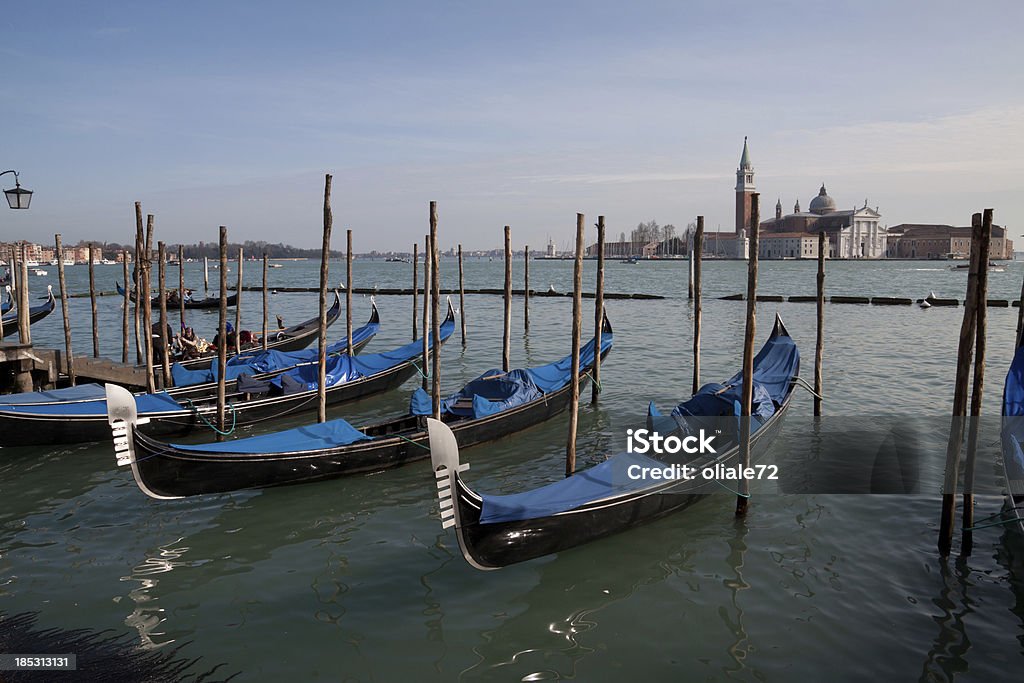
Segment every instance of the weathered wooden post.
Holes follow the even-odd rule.
[[[978,270],[982,259],[981,250],[983,222],[976,214],[972,226],[970,265],[964,311],[958,342],[957,370],[955,380],[950,433],[947,447],[938,548],[941,556],[948,556],[952,548],[953,527],[955,520],[955,501],[958,484],[959,463],[965,427],[968,397],[968,382],[972,361],[977,309]]]
[[[332,174],[325,174],[323,236],[321,256],[319,301],[318,367],[318,422],[322,423],[326,421],[326,368],[327,294],[329,270],[330,241],[333,222],[333,216],[330,202],[331,192]]]
[[[180,319],[179,334],[184,331],[186,325],[185,302],[184,269],[183,245],[178,244],[178,251],[179,279],[178,295],[179,305],[179,315]]]
[[[432,411],[434,419],[440,420],[440,405],[441,401],[440,388],[440,351],[441,347],[439,305],[440,294],[439,279],[439,250],[437,237],[438,219],[436,201],[430,201],[429,209],[430,239],[431,248],[430,252],[432,293],[431,300],[432,341],[433,348],[431,376],[432,380]]]
[[[129,269],[128,265],[129,259],[127,250],[122,250],[121,254],[122,258],[122,266],[123,276],[126,292],[123,303],[122,314],[122,357],[121,362],[127,365],[129,356],[130,330],[129,320],[130,316],[131,304],[129,284]]]
[[[459,313],[461,329],[461,343],[464,348],[466,345],[466,324],[465,303],[462,244],[458,244],[458,251],[459,273]]]
[[[219,280],[220,284],[218,334],[217,342],[217,441],[223,441],[226,431],[226,378],[227,344],[227,261],[228,252],[227,231],[226,226],[219,226]]]
[[[824,319],[825,287],[825,256],[828,242],[826,232],[819,232],[818,248],[817,297],[817,330],[815,351],[814,386],[813,412],[814,416],[821,416],[822,412],[823,371]]]
[[[595,298],[595,336],[596,344],[593,370],[591,403],[595,405],[598,403],[601,386],[600,374],[601,363],[602,334],[604,314],[604,272],[605,218],[603,215],[598,217],[597,230],[597,242],[596,246],[598,259],[597,266]]]
[[[693,261],[694,289],[694,326],[693,349],[693,371],[692,394],[696,394],[700,385],[700,360],[702,313],[702,256],[704,232],[704,216],[698,216],[696,230],[691,247],[691,257]]]
[[[422,379],[421,386],[424,391],[428,390],[429,347],[429,332],[430,328],[429,299],[431,288],[431,259],[432,247],[429,233],[425,236],[424,261],[424,281],[422,320]]]
[[[510,226],[506,225],[504,229],[504,253],[505,257],[504,286],[504,325],[503,338],[502,369],[506,374],[510,369],[510,331],[511,325],[512,259]]]
[[[30,315],[30,302],[29,283],[27,263],[28,259],[27,252],[27,245],[22,243],[20,259],[18,266],[19,274],[17,292],[18,299],[17,316],[19,327],[19,340],[21,344],[31,344]]]
[[[754,340],[756,332],[756,291],[758,271],[759,213],[759,193],[752,193],[750,236],[748,259],[747,311],[744,341],[743,362],[743,370],[740,429],[740,466],[744,472],[750,467],[751,420],[753,389]],[[736,516],[745,516],[748,507],[749,483],[746,478],[740,478],[736,509]]]
[[[140,202],[135,202],[136,229],[135,256],[133,272],[133,282],[131,287],[128,282],[125,283],[126,295],[129,299],[134,295],[134,301],[132,301],[133,320],[135,336],[136,354],[136,364],[141,365],[143,361],[143,354],[144,342],[141,332],[141,321],[142,311],[141,307],[143,255],[144,241],[144,228],[142,211]]]
[[[100,354],[99,345],[98,313],[97,309],[95,279],[94,264],[94,243],[90,242],[88,246],[89,253],[88,264],[89,288],[91,315],[93,351],[93,357],[98,358]]]
[[[569,411],[570,420],[566,452],[566,476],[570,476],[575,470],[576,454],[576,439],[578,420],[579,392],[580,348],[582,305],[582,281],[584,230],[584,214],[577,212],[576,246],[574,268],[573,313],[571,355],[571,389]]]
[[[209,281],[209,270],[208,257],[204,256],[204,297],[208,297]]]
[[[982,240],[979,246],[978,283],[976,295],[975,354],[966,458],[964,478],[962,537],[961,555],[970,555],[973,547],[974,505],[974,490],[975,468],[980,416],[984,390],[984,380],[986,360],[987,306],[989,250],[991,240],[993,209],[985,209],[982,221]]]
[[[57,253],[59,285],[61,296],[61,303],[65,344],[66,369],[69,380],[71,386],[75,386],[76,382],[72,346],[71,328],[68,311],[68,295],[65,276],[63,246],[61,234],[55,234],[55,248]],[[0,327],[0,335],[2,335],[2,327]]]
[[[694,237],[690,236],[688,243],[688,261],[687,265],[688,269],[688,300],[694,300],[694,282],[695,278],[694,261]]]
[[[159,337],[162,350],[162,381],[161,386],[165,388],[171,385],[170,365],[169,358],[171,340],[168,336],[168,318],[166,284],[166,249],[164,241],[158,241],[158,287],[160,302],[159,306],[160,316],[160,333]]]
[[[352,247],[352,230],[348,228],[347,233],[346,262],[346,326],[347,352],[350,356],[354,354],[352,338],[352,288],[353,284],[352,271],[353,264]]]
[[[243,269],[244,261],[243,248],[239,246],[238,253],[238,266],[236,292],[235,333],[235,353],[241,353],[241,346],[240,337],[242,329],[242,321],[241,317],[242,303],[243,277]]]
[[[267,284],[268,262],[267,254],[264,252],[263,256],[262,283],[262,307],[263,311],[262,324],[262,346],[263,350],[267,350],[268,340],[268,289]]]
[[[529,282],[529,263],[530,257],[528,244],[524,248],[524,333],[528,333],[530,324],[529,315],[530,285]]]
[[[418,269],[418,243],[414,243],[413,248],[413,276],[412,299],[412,338],[414,342],[418,337],[418,313],[419,303],[418,296],[419,292]]]
[[[145,350],[147,389],[151,394],[156,390],[154,370],[154,350],[152,330],[151,274],[152,239],[154,227],[154,218],[153,214],[147,214],[146,231],[144,246],[144,258],[141,266],[142,276],[142,290],[143,325],[145,336],[144,348]]]

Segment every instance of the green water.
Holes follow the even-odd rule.
[[[952,679],[1017,680],[1024,657],[1024,540],[997,527],[976,531],[973,555],[941,561],[935,552],[942,461],[922,462],[922,493],[915,495],[755,495],[746,520],[733,518],[734,498],[726,493],[633,532],[496,572],[480,573],[463,562],[453,535],[440,527],[432,477],[426,462],[376,474],[307,485],[167,502],[147,500],[107,444],[4,450],[0,455],[0,611],[39,611],[40,625],[135,632],[147,648],[190,641],[183,653],[242,672],[241,680],[625,680],[757,680]],[[888,415],[943,416],[949,411],[961,309],[830,305],[826,307],[825,411],[828,416]],[[624,448],[624,430],[642,422],[649,399],[669,408],[689,393],[692,320],[685,298],[685,265],[678,263],[612,264],[608,265],[607,290],[664,293],[666,301],[611,301],[607,310],[615,329],[615,347],[603,368],[601,405],[581,407],[578,448],[581,467]],[[479,490],[510,493],[558,479],[561,473],[567,421],[564,416],[494,444],[467,451],[468,481]],[[829,263],[828,293],[881,296],[962,296],[967,276],[924,262],[856,263]],[[727,378],[738,368],[746,304],[712,299],[745,289],[745,263],[711,262],[705,268],[703,378]],[[442,384],[449,391],[501,362],[501,299],[472,295],[466,300],[469,340],[464,350],[455,338],[443,350]],[[534,299],[529,337],[522,333],[523,299],[513,306],[512,363],[543,364],[569,352],[570,300]],[[1018,312],[991,308],[985,411],[996,414]],[[815,322],[814,304],[759,304],[759,342],[778,311],[803,351],[805,376],[811,376]],[[815,263],[764,262],[759,293],[813,294]],[[391,349],[410,337],[410,297],[379,297],[383,327],[366,351]],[[781,462],[809,438],[811,399],[801,393],[771,455]],[[415,381],[397,391],[330,412],[355,421],[403,411]],[[357,286],[408,286],[412,265],[365,261],[353,268]],[[315,314],[316,294],[277,294],[270,309],[292,324]],[[532,288],[569,288],[572,263],[531,261]],[[100,299],[102,347],[119,357],[120,300]],[[319,268],[310,262],[270,270],[272,286],[316,286]],[[466,287],[500,287],[501,262],[468,261]],[[991,275],[991,298],[1018,298],[1024,263]],[[998,444],[983,443],[979,482],[998,490]],[[32,328],[36,345],[62,345],[60,310]],[[72,301],[76,348],[88,351],[88,301]],[[255,293],[243,302],[244,327],[259,327],[260,305]],[[197,312],[189,318],[200,333],[211,337],[217,315]],[[978,500],[978,517],[999,512],[1000,497],[986,494]],[[72,291],[85,290],[85,267],[69,268]],[[100,270],[100,287],[112,291],[120,267]],[[188,286],[202,289],[201,263],[187,265]],[[370,310],[367,298],[356,296],[353,319],[360,325]],[[455,283],[455,263],[443,261],[445,287]],[[246,264],[246,284],[259,284],[258,264]],[[48,277],[32,278],[32,287],[57,280],[55,267]],[[332,281],[343,279],[343,264],[333,264]],[[587,262],[585,282],[592,283],[594,263]]]

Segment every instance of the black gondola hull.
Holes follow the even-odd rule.
[[[480,524],[480,498],[466,488],[457,476],[457,503],[461,522],[458,531],[460,544],[467,559],[480,568],[494,569],[556,553],[628,530],[686,508],[704,499],[710,494],[722,492],[721,487],[713,481],[703,482],[697,488],[689,481],[623,496],[613,501],[595,503],[560,514],[515,521]],[[755,463],[765,454],[778,432],[789,403],[788,399],[779,410],[751,439],[751,462]],[[707,463],[721,462],[735,464],[738,457],[738,446]]]
[[[257,454],[202,454],[176,449],[172,445],[156,442],[143,436],[136,438],[137,474],[145,488],[162,497],[177,497],[293,484],[388,469],[429,458],[429,441],[426,431],[418,427],[417,418],[407,416],[387,423],[389,430],[402,435],[377,442],[364,442],[322,451],[264,456]],[[449,424],[464,447],[490,442],[539,424],[566,410],[570,401],[570,388],[566,387],[539,400],[485,418],[456,421]]]

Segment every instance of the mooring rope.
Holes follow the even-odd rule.
[[[410,359],[409,361],[411,365],[415,368],[420,376],[424,379],[430,379],[429,375],[424,373],[414,359]]]
[[[227,404],[227,408],[231,411],[232,419],[232,425],[229,431],[221,431],[213,424],[206,419],[195,405],[191,399],[187,399],[187,402],[191,410],[193,410],[196,416],[208,427],[216,433],[222,436],[229,436],[234,432],[237,424],[237,412],[232,404]]]
[[[792,380],[795,385],[805,389],[813,396],[818,399],[825,400],[825,396],[818,394],[808,382],[799,376],[795,376]]]
[[[971,531],[979,529],[997,526],[1001,526],[1007,524],[1020,522],[1021,521],[1019,517],[1012,517],[1012,518],[985,524],[978,524],[962,529],[962,531]],[[1024,510],[1024,507],[1016,506],[993,514],[982,518],[977,521],[983,522],[1006,513],[1020,510]]]
[[[430,447],[417,442],[410,439],[399,434],[392,435],[413,445],[417,446],[429,451]]]

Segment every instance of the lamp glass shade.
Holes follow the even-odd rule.
[[[28,209],[31,201],[32,191],[26,190],[17,185],[14,189],[4,190],[10,209]]]

